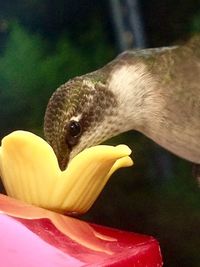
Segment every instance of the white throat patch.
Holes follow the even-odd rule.
[[[111,73],[111,75],[109,85],[109,89],[115,93],[119,94],[124,97],[127,98],[127,94],[129,96],[144,93],[144,89],[150,87],[152,87],[153,80],[151,76],[149,74],[147,70],[145,65],[141,63],[138,63],[134,65],[131,65],[127,63],[127,65],[124,65],[120,67],[114,69]]]
[[[155,84],[151,75],[144,64],[137,62],[139,63],[122,65],[121,67],[117,66],[111,73],[110,80],[108,86],[109,90],[110,90],[116,95],[119,105],[120,118],[124,113],[124,119],[127,120],[127,124],[129,127],[136,128],[140,123],[143,117],[146,110],[147,105],[151,104],[154,97],[153,89]],[[154,105],[150,107],[151,110]]]

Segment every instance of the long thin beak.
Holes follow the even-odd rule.
[[[56,155],[60,169],[62,170],[60,171],[64,171],[67,167],[69,160],[70,152],[67,148],[65,151],[56,151],[54,148],[54,151]]]
[[[63,157],[58,159],[58,163],[61,170],[62,171],[64,171],[67,167],[69,160],[69,155],[67,154]]]

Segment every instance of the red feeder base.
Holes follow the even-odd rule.
[[[55,267],[102,266],[124,267],[128,266],[135,267],[162,267],[162,259],[158,242],[153,237],[122,231],[97,225],[91,224],[72,218],[26,204],[3,195],[0,195],[0,252],[1,266],[6,267],[37,267],[41,266],[48,267]]]

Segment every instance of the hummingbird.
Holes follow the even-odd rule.
[[[47,140],[53,148],[58,160],[61,169],[65,169],[69,161],[83,149],[101,143],[106,140],[121,133],[131,130],[137,130],[161,146],[178,156],[196,164],[200,164],[200,36],[195,36],[183,45],[179,46],[130,50],[122,53],[113,60],[101,68],[90,73],[71,79],[56,90],[50,98],[45,114],[44,123],[44,133]]]

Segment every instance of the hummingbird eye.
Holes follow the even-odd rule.
[[[72,120],[72,121],[69,122],[68,129],[68,133],[70,137],[75,138],[79,136],[81,134],[82,130],[80,123],[77,121]]]
[[[82,128],[80,122],[73,120],[71,120],[66,126],[66,134],[65,141],[68,146],[72,148],[73,146],[77,144],[80,136],[82,132]]]

